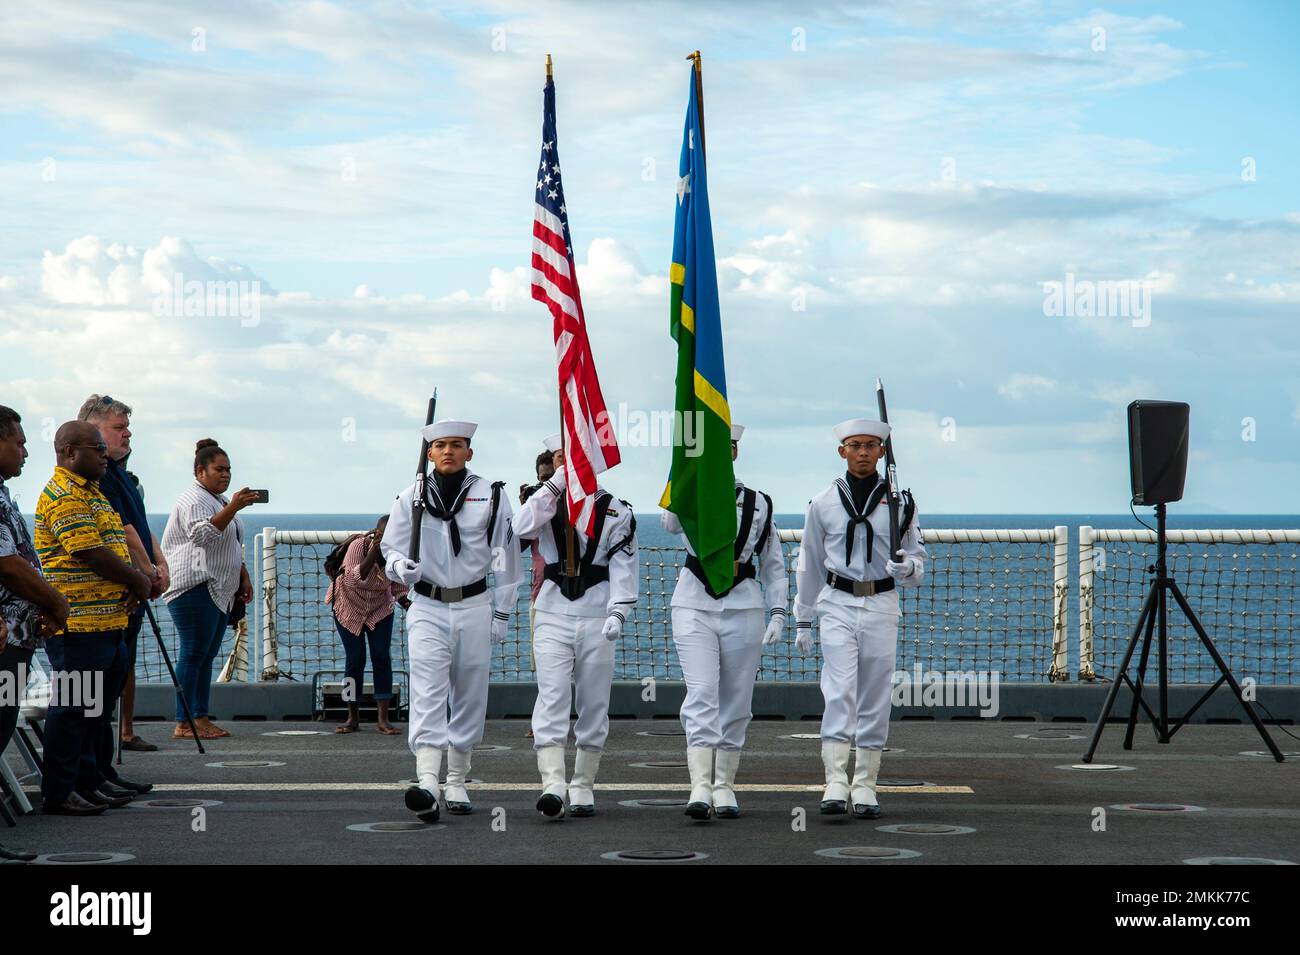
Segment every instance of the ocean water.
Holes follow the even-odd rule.
[[[1051,515],[997,514],[924,514],[922,518],[925,527],[963,529],[1049,528],[1064,524],[1073,530],[1082,524],[1102,528],[1125,528],[1140,529],[1141,525],[1129,514],[1065,514]],[[267,525],[283,530],[364,530],[372,528],[379,514],[260,514],[255,507],[241,513],[249,539]],[[1270,528],[1300,528],[1300,514],[1284,515],[1185,515],[1171,509],[1167,522],[1169,529]],[[658,512],[637,515],[639,546],[672,546],[677,542],[661,529]],[[777,515],[777,526],[784,529],[802,527],[803,513]],[[167,514],[149,515],[151,527],[160,538],[167,519]],[[1139,511],[1138,516],[1154,527],[1154,513]]]

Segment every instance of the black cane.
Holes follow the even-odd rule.
[[[200,754],[205,753],[192,713],[189,702],[184,691],[180,686],[174,669],[161,634],[159,625],[149,603],[146,600],[143,604],[163,658],[174,686],[181,700],[183,709]],[[206,675],[210,678],[210,673]]]

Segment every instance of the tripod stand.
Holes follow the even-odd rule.
[[[1166,559],[1166,504],[1155,504],[1157,519],[1157,557],[1152,570],[1154,577],[1116,676],[1112,684],[1082,763],[1091,763],[1122,683],[1129,685],[1133,696],[1123,748],[1131,751],[1139,706],[1154,725],[1158,743],[1168,744],[1174,733],[1188,722],[1193,715],[1226,681],[1277,762],[1282,762],[1284,758],[1264,726],[1175,581],[1168,575]],[[1167,594],[1171,594],[1220,672],[1220,677],[1183,716],[1170,723],[1168,711]],[[1153,635],[1158,627],[1157,674],[1160,713],[1154,713],[1143,697],[1144,684]],[[1142,647],[1136,683],[1128,677],[1128,670],[1140,636]]]

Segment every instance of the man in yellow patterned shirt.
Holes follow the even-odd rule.
[[[111,759],[111,746],[106,754],[97,745],[125,681],[127,654],[124,639],[130,609],[150,596],[152,581],[132,566],[121,519],[97,486],[107,467],[107,448],[96,426],[75,420],[61,425],[55,436],[56,469],[37,502],[34,541],[43,572],[52,586],[66,597],[70,607],[66,629],[50,637],[46,643],[57,700],[52,698],[46,721],[42,812],[51,814],[92,815],[129,802],[134,792],[109,785],[98,763]]]

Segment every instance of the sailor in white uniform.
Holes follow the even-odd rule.
[[[752,717],[752,695],[762,648],[780,638],[785,626],[789,586],[770,496],[736,481],[737,535],[734,545],[735,581],[729,591],[714,593],[688,540],[688,555],[671,598],[673,636],[687,690],[680,714],[687,738],[687,759],[692,785],[686,816],[703,821],[714,811],[719,818],[737,818],[740,813],[733,786],[748,725]],[[664,510],[661,519],[665,531],[682,535],[683,527],[675,514]],[[731,426],[732,460],[736,460],[743,425]]]
[[[388,578],[414,588],[406,618],[409,644],[410,692],[409,745],[416,758],[417,785],[406,790],[405,804],[426,821],[437,821],[441,795],[450,814],[467,814],[473,810],[465,787],[474,745],[482,740],[487,703],[492,647],[504,641],[509,614],[513,612],[522,575],[519,549],[512,539],[510,502],[500,482],[492,483],[470,472],[465,464],[474,457],[470,442],[477,424],[443,419],[422,429],[434,469],[421,488],[416,483],[401,492],[393,506],[381,546]],[[423,490],[419,562],[410,560],[413,500]],[[446,785],[440,794],[439,776],[445,749],[447,760]],[[493,574],[493,587],[488,590],[488,572]]]
[[[847,474],[811,500],[806,511],[800,555],[797,562],[795,607],[797,642],[801,653],[810,652],[812,619],[819,615],[822,654],[821,687],[825,702],[821,733],[826,784],[821,813],[844,814],[851,797],[855,817],[873,819],[882,814],[875,792],[881,757],[888,733],[900,606],[896,586],[917,587],[923,579],[926,554],[915,504],[909,492],[903,492],[899,522],[900,554],[890,555],[888,502],[884,500],[887,483],[875,470],[891,428],[879,420],[853,419],[835,426],[839,456],[847,462]],[[847,776],[851,745],[856,742],[857,756],[851,787]]]
[[[555,452],[556,472],[522,506],[511,522],[516,537],[538,540],[546,577],[537,598],[533,647],[536,659],[538,693],[531,723],[543,791],[536,808],[548,817],[562,817],[566,811],[575,817],[594,815],[594,783],[608,732],[615,645],[638,597],[637,545],[632,507],[598,486],[594,538],[576,529],[569,535],[563,454],[558,433],[547,439],[545,447]],[[577,750],[572,777],[566,788],[565,749],[570,721],[572,683],[577,715],[575,730]],[[565,575],[568,540],[576,542],[577,576]]]

